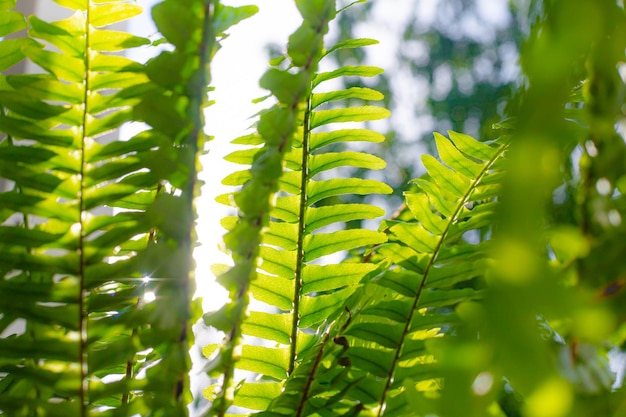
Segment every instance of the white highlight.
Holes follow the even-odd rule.
[[[613,209],[607,213],[608,219],[610,224],[615,227],[619,227],[622,223],[622,219],[620,214],[617,210]]]
[[[605,178],[601,178],[597,180],[596,185],[596,189],[599,194],[603,196],[608,196],[611,192],[612,187],[610,181]]]
[[[72,224],[72,226],[70,228],[71,233],[75,235],[79,235],[82,229],[82,227],[81,223],[77,223],[79,222]]]
[[[594,143],[591,141],[589,140],[585,142],[585,146],[586,150],[590,157],[596,157],[598,154],[598,150]]]
[[[493,386],[494,379],[491,373],[487,372],[482,372],[477,376],[472,384],[472,390],[476,395],[483,396],[490,392]]]
[[[151,292],[146,292],[143,297],[144,301],[144,302],[148,303],[152,302],[156,300],[156,296],[154,292],[150,291]]]

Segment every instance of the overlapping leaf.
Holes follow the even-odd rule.
[[[102,137],[129,119],[131,106],[137,102],[136,96],[121,91],[146,82],[139,65],[125,58],[112,56],[103,53],[146,44],[146,40],[123,33],[94,28],[114,22],[104,17],[102,8],[116,8],[115,22],[139,13],[138,6],[119,1],[107,5],[63,4],[75,11],[70,18],[50,23],[32,15],[28,20],[28,37],[3,42],[1,55],[14,58],[2,65],[2,70],[26,57],[45,71],[35,74],[2,76],[0,88],[0,130],[6,134],[0,145],[1,176],[10,182],[12,189],[1,194],[2,210],[13,215],[0,226],[2,278],[0,285],[3,294],[13,293],[16,297],[6,297],[1,307],[6,326],[18,322],[14,336],[0,340],[1,350],[13,350],[12,356],[3,355],[2,370],[15,384],[3,388],[1,409],[11,415],[30,415],[36,410],[54,415],[82,415],[89,408],[111,403],[112,398],[120,398],[131,390],[129,382],[110,385],[102,383],[101,378],[108,374],[126,374],[125,366],[138,350],[131,338],[131,330],[150,316],[150,308],[138,309],[134,318],[127,314],[144,294],[134,249],[144,248],[151,225],[143,212],[105,215],[98,207],[123,205],[121,199],[141,192],[152,195],[157,183],[156,176],[144,175],[141,185],[132,175],[145,168],[154,158],[150,149],[159,144],[156,140],[148,147],[136,147],[142,138],[134,138],[123,148],[104,144]],[[16,12],[2,12],[15,19],[15,29],[27,28],[26,20],[19,24]],[[81,398],[80,402],[49,402],[52,397]],[[56,50],[43,48],[43,42],[49,42]],[[27,401],[32,392],[37,392],[36,401]],[[19,53],[12,53],[14,44],[20,44]],[[133,251],[127,248],[129,240],[135,244]],[[126,258],[115,262],[113,254]],[[95,389],[86,391],[88,381]],[[98,394],[105,385],[106,395]]]
[[[0,193],[0,270],[0,290],[4,296],[0,304],[1,358],[0,413],[15,416],[42,414],[53,416],[118,415],[185,415],[188,366],[187,353],[194,338],[189,337],[193,313],[190,279],[196,159],[204,141],[202,111],[207,104],[208,64],[214,53],[216,35],[251,13],[224,16],[233,10],[199,0],[161,2],[154,10],[156,25],[174,46],[145,66],[113,53],[150,43],[145,39],[105,27],[141,13],[140,6],[125,0],[103,2],[55,0],[73,12],[69,18],[52,23],[31,15],[27,21],[16,12],[5,10],[16,2],[0,2],[3,35],[28,27],[28,38],[0,42],[0,68],[4,70],[25,57],[44,71],[27,75],[9,75],[0,77],[0,129],[5,135],[0,142],[0,176],[9,182],[11,190]],[[129,120],[147,122],[153,127],[124,142],[111,142],[107,134]],[[181,38],[171,34],[176,24],[190,31]],[[178,77],[162,77],[166,71],[178,71]],[[155,297],[169,308],[156,308]],[[183,2],[187,14],[176,12]],[[159,119],[149,111],[157,107]]]
[[[233,173],[224,180],[225,184],[244,187],[233,199],[245,216],[256,205],[267,204],[265,195],[256,184],[264,182],[278,193],[268,211],[257,213],[258,226],[265,226],[258,240],[251,241],[252,235],[244,234],[237,218],[224,218],[223,225],[230,230],[225,240],[231,250],[243,241],[251,245],[255,255],[244,262],[252,262],[250,293],[255,299],[264,303],[263,311],[251,311],[243,323],[242,333],[278,343],[274,355],[245,344],[237,367],[280,381],[292,373],[302,354],[312,346],[317,332],[342,310],[343,304],[355,290],[363,277],[375,268],[370,264],[337,264],[323,257],[387,241],[385,235],[375,231],[360,229],[341,230],[346,221],[372,219],[384,214],[381,209],[365,204],[338,203],[342,195],[366,195],[392,192],[389,187],[379,181],[340,177],[337,168],[354,167],[377,170],[385,166],[384,161],[370,154],[339,149],[346,142],[382,142],[383,136],[365,129],[341,128],[339,123],[371,121],[387,117],[389,112],[381,107],[370,105],[347,107],[341,104],[348,99],[368,102],[382,100],[382,95],[374,90],[357,87],[340,91],[320,92],[324,81],[349,73],[351,69],[337,70],[332,73],[317,73],[315,69],[322,58],[321,38],[312,37],[311,28],[326,24],[334,15],[335,1],[320,1],[313,6],[303,1],[297,4],[305,19],[304,25],[291,36],[288,50],[292,65],[296,67],[308,66],[302,72],[294,73],[275,68],[270,69],[260,81],[277,98],[280,105],[264,112],[258,124],[258,133],[240,138],[234,141],[248,147],[225,157],[229,161],[253,167]],[[235,320],[227,319],[240,310],[228,306],[220,311],[204,316],[207,323],[227,331]],[[242,401],[236,394],[234,404],[261,410],[267,405],[265,401],[251,402],[248,397]],[[372,44],[372,40],[355,40],[342,43],[330,50]],[[361,67],[352,71],[364,76],[379,74],[379,69]],[[227,286],[232,285],[231,270],[218,279]],[[272,154],[274,145],[284,154],[283,162]],[[241,268],[241,260],[235,255],[236,268]],[[270,159],[274,165],[262,169]],[[240,281],[236,292],[243,291]],[[258,269],[255,259],[259,255]]]
[[[378,266],[373,279],[347,303],[346,311],[338,319],[328,335],[318,346],[315,354],[308,354],[287,384],[283,395],[274,402],[267,415],[290,415],[286,410],[296,408],[299,415],[342,415],[358,410],[367,415],[392,416],[409,415],[418,400],[427,403],[423,391],[440,389],[442,374],[428,348],[430,339],[453,334],[458,321],[454,309],[457,304],[481,297],[480,283],[484,273],[487,242],[479,239],[477,232],[488,227],[498,191],[499,166],[505,147],[487,145],[461,134],[450,132],[450,139],[434,134],[442,163],[429,155],[422,158],[429,175],[414,181],[420,189],[406,194],[406,204],[414,221],[388,220],[383,226],[389,236],[389,241],[375,247]]]

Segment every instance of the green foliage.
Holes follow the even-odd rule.
[[[377,269],[360,281],[364,284],[352,295],[342,317],[326,330],[320,343],[315,344],[296,370],[280,398],[276,400],[271,409],[277,415],[292,415],[290,410],[299,410],[296,415],[343,415],[351,410],[363,410],[364,415],[402,415],[419,399],[426,404],[424,393],[440,388],[439,373],[429,347],[431,341],[453,333],[459,319],[452,309],[460,302],[481,298],[480,284],[472,288],[471,282],[483,280],[486,266],[484,259],[486,248],[483,244],[472,244],[466,240],[465,235],[488,225],[494,209],[493,197],[497,192],[498,186],[494,179],[502,172],[497,168],[506,146],[490,147],[464,135],[451,132],[451,140],[436,134],[439,152],[447,167],[426,154],[423,159],[429,168],[430,177],[416,180],[421,190],[406,194],[408,208],[407,219],[386,221],[381,227],[388,236],[388,242],[375,245],[375,253],[366,256],[373,262],[364,263]],[[329,391],[337,393],[329,398],[324,394]],[[451,187],[452,182],[460,187]]]
[[[394,190],[367,174],[385,168],[387,162],[358,146],[385,142],[385,136],[368,128],[371,122],[389,117],[381,92],[363,84],[383,70],[362,64],[362,48],[378,43],[370,38],[326,40],[330,25],[349,15],[332,0],[295,0],[303,22],[288,39],[286,54],[273,60],[259,83],[270,92],[251,133],[232,141],[242,147],[225,158],[243,168],[222,180],[237,189],[218,199],[237,211],[224,219],[224,247],[233,257],[233,266],[215,265],[219,283],[229,292],[229,300],[220,310],[204,313],[202,322],[221,332],[221,340],[204,347],[206,370],[213,383],[203,391],[211,403],[201,414],[217,417],[241,413],[265,416],[494,416],[557,417],[594,415],[621,416],[626,412],[626,400],[606,359],[621,352],[626,339],[624,329],[626,146],[623,135],[624,82],[620,74],[626,43],[624,8],[609,0],[530,2],[528,38],[521,50],[522,86],[509,103],[510,117],[495,127],[502,137],[479,141],[463,133],[433,134],[438,156],[422,155],[425,174],[412,180],[401,209],[381,222],[378,230],[359,227],[383,216],[385,211],[369,202]],[[0,37],[0,78],[0,221],[0,414],[10,416],[184,416],[192,400],[189,390],[189,351],[194,342],[190,326],[202,317],[193,295],[194,200],[198,197],[199,156],[207,143],[203,110],[209,105],[210,63],[229,27],[257,12],[255,6],[229,7],[216,0],[162,0],[150,12],[162,38],[154,42],[108,27],[144,12],[132,1],[53,0],[70,11],[69,18],[54,22],[16,12],[16,0],[0,0]],[[132,47],[168,45],[144,65],[118,55]],[[126,141],[110,141],[106,135],[128,122],[144,122],[147,128]],[[25,59],[38,66],[39,73],[12,75],[7,71]],[[357,60],[322,73],[320,64],[349,54]]]
[[[305,353],[312,340],[312,334],[335,313],[365,274],[374,269],[372,265],[353,265],[319,264],[319,259],[339,252],[381,243],[387,239],[383,234],[369,230],[346,230],[324,231],[336,224],[357,219],[371,219],[385,214],[381,209],[365,204],[334,204],[325,202],[347,194],[389,193],[392,189],[378,181],[353,178],[328,178],[328,171],[347,166],[381,170],[386,164],[375,156],[357,152],[329,152],[329,145],[350,141],[383,141],[382,135],[360,129],[330,129],[331,124],[382,119],[388,116],[388,110],[374,106],[367,106],[324,109],[325,104],[348,99],[379,100],[383,97],[374,90],[363,88],[317,93],[316,89],[326,82],[348,74],[375,75],[378,69],[365,67],[346,67],[327,73],[317,71],[319,61],[336,50],[375,43],[368,39],[346,41],[324,50],[322,41],[329,22],[336,16],[334,0],[314,5],[304,2],[296,3],[305,21],[289,39],[287,57],[278,64],[287,68],[273,67],[261,78],[261,86],[269,90],[278,103],[262,113],[255,133],[235,140],[237,144],[247,145],[247,149],[232,153],[225,159],[252,167],[224,178],[224,184],[244,187],[233,195],[220,198],[226,202],[234,202],[239,211],[239,217],[224,219],[223,224],[229,230],[224,239],[228,249],[232,251],[235,266],[218,276],[218,280],[230,293],[235,303],[205,315],[205,322],[227,333],[226,341],[216,354],[210,373],[226,374],[221,387],[207,390],[217,414],[222,415],[230,402],[253,409],[263,410],[272,399],[270,390],[263,396],[250,397],[252,382],[239,386],[233,398],[227,397],[233,366],[280,381],[292,373],[300,355]],[[276,348],[242,345],[240,358],[235,358],[233,352],[241,342],[239,333],[264,339],[279,344]],[[268,304],[260,312],[248,308],[248,287],[253,298]],[[277,309],[276,313],[267,313],[267,307]],[[264,387],[271,382],[259,382]]]
[[[236,10],[210,2],[196,1],[165,1],[153,8],[154,21],[173,48],[143,65],[111,53],[150,43],[147,39],[103,28],[142,12],[136,4],[125,2],[56,1],[72,11],[70,18],[49,23],[33,15],[26,20],[4,3],[1,11],[7,32],[28,27],[28,37],[2,40],[3,70],[25,57],[43,69],[43,73],[1,76],[0,83],[0,125],[4,135],[0,144],[1,176],[8,181],[11,189],[1,194],[0,261],[2,276],[1,330],[8,335],[0,340],[2,383],[0,387],[0,411],[10,416],[185,415],[190,396],[188,392],[189,349],[192,345],[191,326],[199,314],[190,297],[193,293],[191,252],[197,157],[204,141],[202,110],[206,105],[207,67],[216,49],[216,36],[233,23],[250,14],[251,9]],[[145,121],[150,127],[127,141],[106,143],[103,135],[130,121]],[[180,37],[177,27],[186,27],[187,35]],[[56,51],[45,47],[43,41],[56,47]]]

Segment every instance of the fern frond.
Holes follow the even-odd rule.
[[[223,417],[234,400],[234,370],[239,354],[235,352],[240,348],[244,317],[248,308],[250,284],[256,274],[258,257],[268,258],[260,254],[261,230],[268,224],[271,207],[270,201],[278,190],[285,154],[290,150],[299,125],[302,112],[307,101],[313,76],[316,70],[323,43],[323,36],[328,30],[328,23],[335,15],[334,1],[324,0],[314,2],[297,1],[296,5],[304,19],[302,24],[289,39],[288,54],[294,69],[289,71],[272,68],[261,78],[261,86],[269,90],[279,102],[261,115],[258,125],[258,136],[255,141],[264,145],[254,159],[248,179],[233,199],[239,210],[239,217],[224,239],[227,248],[231,251],[236,266],[219,276],[218,281],[231,293],[231,303],[215,313],[205,315],[205,322],[227,332],[225,342],[217,350],[210,374],[223,374],[222,381],[215,396],[210,395],[213,401],[212,408],[207,412]],[[266,323],[264,314],[258,313],[246,320],[246,329],[273,328],[273,323]],[[258,350],[247,349],[246,359],[240,362],[250,368],[257,368],[263,361]],[[271,336],[281,342],[289,342],[289,334],[276,329]],[[243,398],[247,388],[240,388],[242,401],[248,406],[255,407]],[[283,340],[283,334],[287,334],[287,339]]]
[[[152,8],[152,15],[158,29],[173,47],[171,51],[165,51],[147,63],[146,72],[152,83],[142,87],[142,100],[134,109],[134,118],[148,123],[151,128],[145,132],[144,140],[165,138],[167,145],[156,148],[155,159],[149,162],[150,171],[158,175],[159,183],[154,201],[146,212],[154,228],[154,244],[149,244],[143,255],[147,263],[157,268],[152,271],[158,291],[156,296],[168,304],[168,308],[156,310],[150,321],[150,333],[154,340],[154,365],[148,380],[160,387],[161,393],[156,390],[150,392],[152,402],[160,407],[165,415],[186,415],[189,396],[189,366],[188,353],[194,344],[191,326],[200,316],[198,301],[193,301],[193,261],[191,257],[195,240],[194,224],[195,216],[194,201],[199,193],[197,174],[200,167],[199,157],[206,141],[203,111],[210,103],[207,96],[210,79],[210,63],[219,46],[219,41],[229,27],[257,12],[255,6],[233,7],[224,6],[217,1],[191,0],[186,1],[166,0]],[[163,77],[170,71],[175,71],[178,77]]]
[[[83,0],[55,0],[75,13],[60,22],[49,22],[30,16],[29,37],[21,48],[22,54],[44,70],[41,74],[3,76],[0,80],[0,130],[7,134],[0,143],[0,176],[9,180],[13,189],[0,194],[1,290],[16,294],[0,303],[2,333],[8,333],[12,323],[25,323],[25,329],[0,340],[2,355],[0,371],[8,382],[0,388],[0,411],[12,416],[41,414],[62,416],[111,415],[186,415],[188,394],[188,351],[193,341],[190,325],[199,315],[196,303],[192,303],[193,198],[197,195],[197,159],[204,142],[202,109],[207,106],[208,65],[217,48],[216,37],[234,23],[254,12],[255,8],[226,8],[217,2],[198,0],[160,2],[153,10],[155,23],[172,47],[144,66],[112,53],[150,43],[145,39],[103,28],[138,14],[142,8],[125,0],[94,2]],[[125,142],[108,142],[103,136],[128,120],[145,121],[152,127]],[[1,43],[0,54],[11,53],[13,45]],[[52,44],[57,50],[43,48],[34,38]],[[163,77],[163,73],[174,70],[179,77]]]
[[[87,2],[58,2],[74,11],[70,18],[50,23],[33,16],[29,18],[28,38],[14,40],[22,44],[20,53],[45,71],[39,74],[2,76],[0,86],[0,129],[6,134],[0,146],[1,176],[9,181],[13,189],[1,194],[2,209],[14,215],[0,227],[2,277],[0,287],[17,295],[0,307],[8,323],[22,323],[11,337],[0,340],[1,350],[12,349],[13,355],[3,355],[2,371],[13,384],[5,387],[0,394],[0,409],[10,415],[84,415],[120,399],[131,390],[130,381],[109,385],[100,379],[108,374],[124,374],[124,367],[132,357],[134,321],[125,312],[143,297],[143,285],[133,252],[128,253],[128,260],[115,262],[111,256],[124,253],[124,242],[149,233],[150,225],[142,213],[126,213],[115,216],[98,213],[97,208],[114,205],[114,201],[141,190],[125,178],[143,166],[127,162],[140,160],[143,155],[130,147],[104,157],[99,154],[106,146],[97,142],[102,135],[118,127],[129,118],[131,106],[139,101],[135,95],[122,96],[122,87],[131,87],[145,82],[140,65],[128,59],[108,56],[106,52],[147,44],[147,40],[124,33],[97,28],[113,22],[104,16],[112,6],[93,5]],[[116,22],[136,15],[142,9],[124,2],[117,2]],[[12,45],[2,42],[2,56],[21,57],[11,53]],[[126,83],[120,86],[110,81],[116,77],[126,77]],[[43,48],[37,40],[51,43],[58,51]],[[146,316],[150,310],[139,308],[137,314]]]
[[[226,160],[253,167],[232,174],[224,180],[225,184],[244,187],[232,198],[222,197],[222,201],[235,201],[242,212],[241,195],[263,178],[271,178],[278,193],[259,225],[265,226],[253,248],[260,260],[259,265],[252,263],[254,277],[250,282],[250,294],[257,300],[266,303],[261,312],[250,309],[241,326],[242,334],[268,340],[279,345],[270,349],[244,344],[240,359],[236,365],[239,369],[255,372],[275,381],[282,381],[293,373],[300,356],[315,345],[315,333],[330,322],[353,292],[362,278],[373,269],[372,265],[338,265],[321,259],[326,256],[384,242],[386,238],[383,233],[362,229],[336,230],[346,221],[376,218],[384,214],[382,210],[366,204],[330,204],[341,195],[390,193],[391,189],[380,181],[349,178],[336,178],[336,168],[355,167],[375,170],[384,168],[385,162],[373,155],[355,151],[332,152],[331,144],[342,144],[350,141],[381,142],[384,136],[364,129],[329,130],[337,123],[370,121],[387,117],[390,113],[381,107],[365,105],[351,107],[339,106],[342,100],[382,100],[380,92],[364,88],[317,93],[324,80],[340,76],[341,70],[332,76],[316,71],[319,62],[327,53],[318,45],[308,45],[304,43],[312,25],[306,20],[310,12],[325,27],[334,16],[335,1],[319,2],[320,10],[314,13],[310,2],[296,2],[306,22],[290,39],[289,56],[294,67],[308,62],[307,78],[275,68],[270,69],[262,79],[262,85],[269,89],[282,106],[280,114],[273,108],[263,113],[258,124],[258,133],[239,138],[235,142],[253,147],[231,153]],[[268,159],[272,138],[268,136],[290,132],[290,142],[277,141],[276,145],[284,152],[283,162],[277,160],[271,171],[259,171],[257,167]],[[205,316],[206,323],[217,327],[221,323],[239,326],[230,311],[243,314],[239,300],[236,307],[228,305],[223,310]],[[232,238],[252,244],[248,235],[244,238],[237,230],[240,223],[237,218],[227,218],[222,223],[229,231],[224,240],[232,251]],[[235,395],[233,404],[259,410],[265,409],[267,403],[239,400],[241,389]],[[355,40],[341,43],[329,50],[373,44],[372,40]],[[361,68],[362,75],[376,75],[378,70]],[[238,255],[234,254],[235,268],[242,267]],[[301,51],[317,51],[307,59]],[[248,288],[238,286],[237,290],[240,294]],[[223,282],[229,272],[217,279]],[[287,130],[285,121],[293,123]],[[291,114],[283,109],[290,106]],[[242,389],[252,384],[245,382]],[[256,200],[262,194],[257,191]],[[316,32],[325,33],[327,28]]]
[[[414,181],[421,190],[406,193],[406,204],[415,221],[394,220],[385,222],[381,227],[388,232],[389,241],[375,247],[377,266],[369,281],[347,304],[347,309],[337,321],[322,345],[323,353],[321,359],[311,354],[300,365],[305,370],[300,378],[288,381],[283,395],[274,404],[279,415],[289,415],[283,409],[286,404],[305,404],[299,415],[342,415],[356,409],[367,415],[391,416],[415,415],[415,404],[427,404],[423,391],[440,389],[442,373],[428,349],[430,339],[452,336],[459,320],[453,310],[458,303],[481,297],[480,283],[485,271],[486,242],[479,241],[471,234],[488,226],[498,192],[497,178],[501,175],[499,164],[507,145],[492,146],[481,143],[465,135],[450,132],[450,139],[434,134],[442,163],[427,155],[422,158],[429,175]],[[303,399],[301,387],[304,381],[309,381],[311,386]]]

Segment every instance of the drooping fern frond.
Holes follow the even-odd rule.
[[[261,240],[261,230],[268,224],[272,198],[278,190],[278,183],[282,173],[283,160],[297,131],[301,114],[310,90],[310,85],[321,53],[323,38],[328,29],[328,22],[335,16],[334,1],[323,0],[314,2],[296,1],[298,9],[305,20],[291,37],[288,53],[294,68],[293,72],[275,69],[269,71],[261,78],[261,85],[271,91],[278,100],[277,104],[263,114],[259,122],[258,131],[263,147],[250,169],[252,176],[233,198],[239,210],[239,219],[224,238],[225,245],[231,252],[235,265],[217,279],[230,292],[230,302],[217,312],[205,316],[205,321],[226,333],[225,341],[219,348],[208,370],[210,375],[221,376],[221,381],[215,389],[215,395],[211,395],[212,405],[207,414],[223,416],[234,401],[234,368],[240,355],[243,319],[248,308],[250,283],[255,278]]]
[[[0,201],[5,214],[13,214],[0,225],[2,293],[13,295],[5,297],[0,308],[5,323],[3,330],[10,335],[0,340],[1,367],[5,382],[0,393],[0,410],[11,416],[46,414],[84,416],[116,401],[119,404],[130,390],[141,388],[125,378],[126,364],[137,350],[133,346],[131,318],[124,311],[139,303],[144,291],[131,249],[126,259],[116,262],[110,257],[128,250],[127,242],[135,236],[148,236],[150,228],[142,213],[103,214],[98,209],[140,190],[127,175],[141,167],[140,155],[130,155],[133,149],[114,149],[97,141],[105,134],[129,119],[132,105],[138,101],[133,95],[121,96],[121,89],[145,82],[141,66],[126,58],[109,54],[149,42],[129,34],[102,28],[140,13],[141,8],[127,2],[92,4],[90,1],[56,1],[74,13],[67,19],[50,23],[35,16],[29,17],[28,38],[3,43],[0,56],[15,56],[10,63],[17,62],[21,54],[45,71],[42,73],[1,77],[0,103],[4,111],[0,114],[0,130],[5,133],[0,145],[1,175],[12,189],[1,194]],[[121,375],[121,382],[109,384],[101,379],[105,375]],[[48,42],[57,49],[44,48],[41,42]],[[149,311],[138,311],[134,321]],[[18,42],[21,46],[19,53],[12,48]],[[13,324],[13,331],[6,331],[6,325]]]
[[[321,260],[325,256],[384,242],[386,238],[383,233],[361,229],[339,230],[346,221],[378,218],[384,211],[369,205],[336,203],[340,195],[390,193],[391,189],[380,181],[350,178],[333,178],[341,167],[381,169],[386,165],[381,159],[363,152],[332,152],[334,148],[349,142],[382,142],[383,135],[364,129],[330,129],[334,123],[371,121],[387,117],[389,112],[381,107],[366,105],[347,107],[338,105],[342,100],[379,101],[383,96],[375,90],[355,87],[347,90],[323,92],[324,82],[344,76],[375,76],[381,69],[363,66],[345,67],[324,74],[317,71],[319,61],[335,50],[369,45],[376,42],[369,39],[350,40],[322,50],[322,40],[329,21],[335,17],[335,2],[295,2],[304,18],[303,26],[291,36],[288,48],[289,67],[285,70],[274,67],[262,78],[261,85],[269,89],[280,104],[262,113],[257,133],[237,139],[235,143],[247,145],[247,149],[234,152],[225,159],[252,167],[226,177],[224,184],[244,187],[231,199],[240,210],[239,218],[225,218],[223,222],[228,231],[225,240],[235,259],[235,267],[218,278],[227,288],[235,283],[231,274],[243,265],[238,248],[245,244],[250,281],[231,288],[231,302],[221,310],[204,316],[207,323],[225,331],[231,326],[241,327],[241,334],[266,340],[260,345],[244,341],[236,368],[261,374],[264,381],[256,384],[247,382],[237,388],[233,404],[262,411],[280,391],[283,380],[293,372],[302,355],[316,343],[319,329],[330,322],[356,288],[363,276],[374,269],[374,265],[360,264],[344,265]],[[254,234],[241,234],[244,229],[251,233],[250,225],[242,227],[248,197],[259,207],[261,196],[264,211],[257,214]],[[257,188],[264,183],[267,190],[278,191],[277,197],[266,205],[266,194]],[[248,291],[263,307],[248,308]],[[209,357],[217,346],[210,346],[205,351]],[[223,401],[209,392],[208,396],[218,402]],[[274,158],[271,170],[263,168]],[[284,154],[281,161],[273,152]],[[287,135],[289,140],[276,140]]]
[[[117,54],[128,48],[148,44],[148,40],[104,27],[141,13],[141,8],[129,1],[55,0],[73,12],[69,18],[51,23],[30,16],[28,38],[0,43],[3,69],[25,57],[44,70],[38,74],[1,76],[0,81],[0,131],[4,133],[0,143],[0,175],[11,189],[0,194],[0,256],[1,326],[3,337],[0,341],[0,413],[13,416],[129,416],[186,415],[189,398],[188,378],[191,318],[200,316],[192,303],[193,198],[196,194],[197,157],[204,141],[202,110],[207,104],[208,65],[216,50],[216,37],[234,23],[250,14],[250,9],[225,8],[214,0],[165,1],[154,8],[154,20],[171,48],[144,66]],[[152,127],[126,141],[111,141],[105,135],[129,120],[146,122]],[[49,42],[55,49],[45,47],[39,41]]]
[[[420,191],[406,193],[406,203],[415,221],[394,220],[383,223],[390,241],[377,246],[373,257],[378,263],[377,273],[347,304],[346,310],[323,340],[317,353],[309,355],[296,369],[293,378],[287,382],[283,393],[270,409],[274,415],[289,415],[286,410],[293,404],[301,404],[297,415],[354,415],[403,416],[427,414],[431,406],[422,391],[440,389],[442,373],[428,348],[430,339],[453,335],[458,319],[454,311],[456,304],[480,297],[480,282],[485,270],[485,243],[472,234],[489,225],[497,194],[501,160],[506,144],[495,147],[478,142],[466,135],[450,132],[450,139],[434,134],[443,163],[428,155],[422,158],[429,176],[415,180]],[[306,390],[302,390],[302,381],[307,381]]]
[[[154,229],[154,242],[150,243],[142,255],[156,268],[151,270],[151,278],[155,283],[157,301],[168,307],[156,309],[150,332],[158,338],[154,351],[158,353],[158,366],[154,366],[154,374],[162,391],[161,398],[152,400],[157,403],[162,402],[165,415],[185,415],[190,400],[188,374],[190,368],[188,354],[194,342],[191,326],[200,316],[198,300],[191,301],[194,290],[192,253],[195,242],[194,222],[195,218],[194,200],[199,194],[198,174],[200,167],[198,159],[206,143],[203,110],[210,104],[207,93],[210,80],[210,63],[218,48],[218,40],[225,36],[224,30],[255,13],[256,7],[229,7],[212,0],[165,0],[152,9],[153,20],[173,49],[163,52],[146,64],[146,73],[152,83],[143,86],[142,100],[134,109],[134,119],[146,122],[151,128],[143,133],[149,137],[166,139],[166,146],[157,147],[158,157],[149,168],[159,176],[158,193],[147,213]]]

